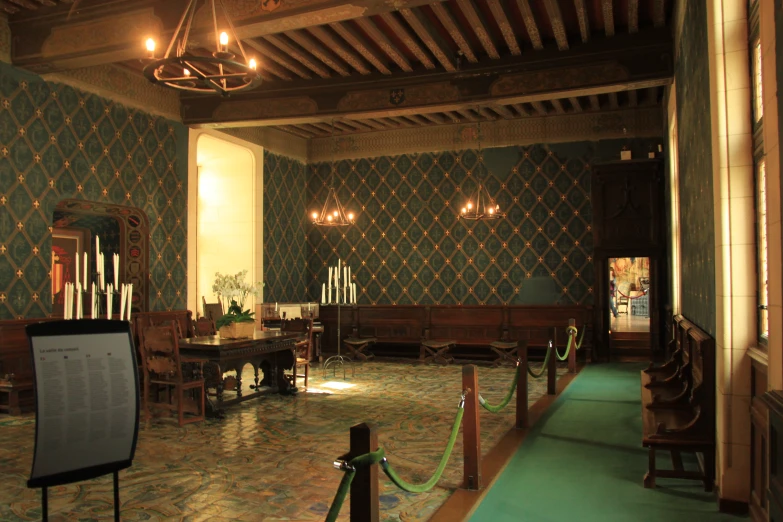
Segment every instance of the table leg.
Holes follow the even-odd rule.
[[[253,363],[252,363],[254,370],[254,381],[255,387],[257,390],[259,383],[259,368],[257,364]]]
[[[236,369],[236,392],[237,398],[241,398],[242,396],[242,370],[240,369]]]

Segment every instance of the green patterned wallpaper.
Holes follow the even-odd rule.
[[[186,162],[177,160],[178,156],[187,157],[187,129],[181,125],[60,84],[48,82],[0,62],[0,319],[46,316],[50,311],[51,226],[54,208],[60,200],[71,198],[139,207],[145,211],[150,220],[150,310],[182,309],[186,307],[186,213],[187,189]]]
[[[264,262],[264,302],[299,302],[307,300],[306,261],[307,250],[305,228],[307,209],[305,205],[306,191],[306,167],[304,163],[290,158],[265,151],[264,156]]]
[[[688,240],[681,243],[681,313],[711,335],[716,335],[716,306],[714,208],[710,113],[709,61],[704,58],[708,55],[707,20],[706,4],[702,2],[687,2],[680,46],[679,58],[675,68],[677,105],[680,196],[680,217],[681,237]]]
[[[590,197],[590,162],[618,157],[623,140],[496,148],[482,151],[491,174],[486,183],[499,205],[507,212],[507,218],[491,222],[467,222],[456,219],[457,212],[467,197],[464,192],[476,182],[478,158],[476,149],[338,161],[337,171],[338,194],[348,209],[358,212],[357,225],[343,229],[308,227],[308,275],[310,299],[320,299],[321,283],[325,281],[327,267],[336,264],[338,256],[352,267],[360,304],[514,304],[530,302],[529,289],[542,287],[541,280],[551,280],[549,303],[593,303],[592,212]],[[311,164],[307,197],[313,207],[325,199],[331,163]],[[649,143],[634,143],[638,155],[647,150]]]

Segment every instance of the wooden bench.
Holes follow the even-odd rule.
[[[714,485],[715,463],[715,349],[714,340],[699,328],[682,319],[679,324],[682,345],[681,350],[682,363],[674,378],[667,378],[667,385],[653,385],[650,369],[641,371],[642,419],[643,423],[642,446],[648,448],[649,467],[643,481],[646,488],[654,488],[657,477],[702,480],[705,491],[711,491]],[[692,453],[702,457],[699,471],[685,470],[682,459],[682,453]],[[673,470],[658,470],[656,464],[656,451],[670,451]]]

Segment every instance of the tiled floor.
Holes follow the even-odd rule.
[[[122,520],[248,521],[323,520],[342,476],[333,466],[333,460],[348,449],[348,427],[361,422],[374,423],[380,430],[379,441],[396,471],[408,482],[424,482],[435,469],[446,443],[459,400],[461,384],[461,366],[420,366],[407,363],[369,362],[357,366],[355,378],[323,377],[320,370],[313,368],[309,391],[294,397],[269,395],[232,407],[224,421],[209,421],[180,428],[171,420],[158,420],[141,427],[134,466],[120,473]],[[31,467],[35,426],[33,414],[18,418],[0,417],[0,519],[4,521],[41,520],[40,491],[25,488]],[[402,492],[381,474],[381,520],[427,520],[459,484],[462,472],[462,442],[460,437],[444,474],[437,486],[427,493],[416,495]],[[112,477],[105,478],[50,489],[50,521],[86,521],[112,518]],[[482,451],[486,454],[513,424],[514,412],[513,405],[497,415],[481,412]],[[497,403],[506,392],[514,374],[512,368],[479,368],[481,393],[490,403]],[[545,392],[545,380],[530,381],[530,404]],[[345,503],[340,520],[348,520],[349,502]]]

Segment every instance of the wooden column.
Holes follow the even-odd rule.
[[[354,522],[379,522],[379,494],[378,465],[372,465],[358,469],[351,485],[350,500],[350,519]],[[378,449],[377,433],[374,427],[365,423],[361,423],[350,428],[350,454],[351,458],[369,453]]]
[[[572,347],[568,357],[568,371],[571,373],[576,373],[576,356],[577,346],[576,348],[577,340],[577,335],[575,335]],[[569,319],[569,327],[576,327],[576,320],[572,318],[573,319]]]
[[[552,331],[552,352],[549,358],[547,372],[547,393],[550,395],[555,395],[556,393],[557,360],[557,330],[553,326]]]
[[[465,365],[462,371],[462,391],[470,390],[466,395],[465,400],[463,420],[464,474],[463,488],[478,491],[481,487],[481,457],[479,403],[478,398],[479,392],[477,367],[473,365]]]
[[[517,386],[516,397],[516,429],[528,428],[528,372],[527,368],[528,364],[527,341],[521,341],[517,349],[519,365],[518,370],[520,372],[519,379]]]

